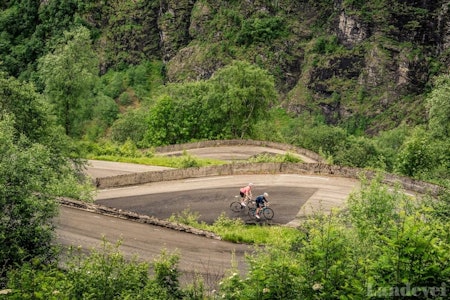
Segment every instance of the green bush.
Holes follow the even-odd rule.
[[[187,208],[182,211],[182,212],[173,214],[169,217],[169,221],[184,224],[186,225],[199,227],[199,218],[200,216],[198,212],[194,212],[189,209],[191,208]]]
[[[112,141],[115,142],[122,143],[129,139],[138,145],[142,140],[148,125],[147,124],[147,112],[144,110],[139,109],[135,110],[130,110],[120,115],[118,119],[112,124],[110,136]]]
[[[238,44],[244,45],[248,45],[262,43],[269,43],[280,37],[287,35],[286,25],[284,19],[278,16],[273,17],[262,14],[244,20],[242,23],[242,27],[236,36],[236,40]]]
[[[127,258],[118,250],[120,243],[113,245],[104,240],[102,245],[99,249],[95,248],[86,253],[80,248],[71,248],[64,264],[64,270],[60,269],[55,265],[43,265],[38,262],[34,264],[26,264],[10,273],[7,287],[8,299],[126,299],[203,299],[204,288],[198,281],[185,291],[180,287],[179,279],[180,275],[177,266],[180,257],[176,254],[170,254],[163,250],[160,255],[150,264],[142,261],[137,257]],[[150,268],[153,268],[153,276],[150,276]]]

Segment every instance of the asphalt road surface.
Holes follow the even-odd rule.
[[[223,212],[230,217],[238,217],[248,221],[247,211],[236,214],[230,211],[229,204],[236,199],[240,187],[252,182],[254,183],[253,196],[267,192],[270,196],[271,207],[275,213],[273,223],[295,226],[303,216],[319,209],[326,209],[342,205],[348,194],[358,187],[358,181],[352,179],[321,176],[309,176],[290,174],[252,175],[195,178],[182,180],[151,183],[137,186],[99,190],[96,199],[96,203],[150,215],[164,219],[188,209],[199,214],[199,220],[211,223]],[[100,246],[103,238],[113,243],[122,239],[121,251],[127,256],[136,255],[145,261],[152,262],[163,250],[180,255],[179,269],[188,281],[197,273],[202,274],[207,284],[213,285],[230,270],[234,260],[242,273],[246,271],[245,253],[253,252],[253,247],[248,245],[234,244],[148,224],[144,224],[61,206],[60,215],[56,220],[58,242],[66,246],[80,246],[86,249]],[[112,175],[161,169],[154,167],[96,161],[92,161],[87,171],[93,177]],[[247,155],[253,155],[267,149],[255,148],[255,153],[251,153],[251,148],[246,147]],[[222,151],[216,148],[217,153]]]
[[[86,250],[101,247],[102,238],[114,245],[117,241],[121,241],[120,251],[128,258],[136,256],[143,261],[151,263],[161,255],[163,250],[170,254],[177,254],[180,258],[178,266],[183,275],[181,281],[187,283],[193,282],[196,274],[201,275],[208,286],[214,286],[222,277],[227,275],[227,271],[231,269],[232,263],[236,263],[240,272],[244,272],[247,268],[244,257],[246,252],[251,254],[253,247],[242,244],[235,244],[223,241],[203,237],[188,233],[173,230],[163,227],[150,225],[108,216],[93,213],[62,206],[60,210],[60,214],[56,221],[58,242],[66,246],[80,246]]]
[[[167,219],[173,214],[186,209],[199,214],[199,221],[205,222],[211,224],[223,213],[232,218],[238,217],[246,221],[255,221],[247,215],[248,210],[244,209],[239,213],[234,213],[230,210],[229,206],[231,202],[241,199],[233,196],[238,194],[239,186],[227,187],[174,191],[159,193],[153,193],[149,190],[147,194],[97,200],[96,203],[111,207],[119,208],[135,212],[141,214],[154,216],[160,219]],[[267,190],[272,195],[271,207],[275,212],[272,222],[278,224],[286,224],[296,217],[300,207],[316,192],[316,188],[281,186],[274,186],[260,185],[254,190],[262,193]],[[183,186],[182,181],[173,184]],[[190,183],[185,187],[192,187]]]

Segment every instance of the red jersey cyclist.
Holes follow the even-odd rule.
[[[241,203],[242,206],[246,206],[246,204],[250,199],[251,201],[252,195],[252,189],[253,183],[249,183],[247,186],[243,187],[240,189]]]

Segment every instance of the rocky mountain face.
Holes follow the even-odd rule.
[[[236,59],[245,59],[269,70],[275,78],[279,94],[279,103],[294,113],[321,113],[329,124],[341,124],[352,130],[363,129],[370,134],[396,125],[403,121],[419,122],[424,116],[424,95],[433,76],[447,70],[449,61],[450,29],[449,0],[396,0],[392,1],[324,0],[311,1],[283,0],[247,0],[243,1],[201,0],[121,1],[115,0],[89,10],[84,13],[85,21],[102,32],[96,42],[102,57],[102,70],[125,63],[135,64],[144,59],[162,59],[166,64],[167,79],[171,82],[206,79],[212,76],[216,70]]]

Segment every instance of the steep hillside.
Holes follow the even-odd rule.
[[[23,76],[32,70],[36,59],[51,49],[53,40],[73,25],[82,24],[90,29],[100,61],[101,74],[110,69],[120,69],[130,64],[136,65],[145,60],[158,60],[164,62],[166,82],[178,82],[208,79],[217,70],[235,60],[246,60],[270,71],[275,77],[280,97],[279,104],[297,114],[321,114],[328,124],[337,124],[352,132],[372,133],[382,129],[394,127],[403,121],[419,123],[425,120],[423,97],[433,76],[446,70],[449,58],[450,24],[448,0],[395,1],[381,0],[364,1],[356,0],[306,0],[302,1],[286,0],[213,1],[207,0],[182,0],[138,1],[126,0],[50,1],[31,6],[27,1],[15,1],[20,4],[3,3],[0,21],[5,42],[0,50],[5,68],[14,75]],[[22,21],[15,20],[18,15]]]
[[[102,31],[101,46],[105,49],[104,68],[116,65],[122,60],[127,63],[134,63],[143,58],[158,57],[166,62],[167,80],[171,82],[209,78],[217,69],[236,59],[244,59],[268,69],[275,76],[283,105],[296,113],[311,112],[323,114],[328,123],[342,125],[351,131],[364,129],[370,132],[394,126],[405,120],[419,123],[424,117],[422,94],[426,92],[430,77],[444,69],[448,58],[449,22],[448,1],[245,1],[162,1],[150,4],[122,1],[122,5],[111,5],[108,22],[103,26],[95,23]]]

